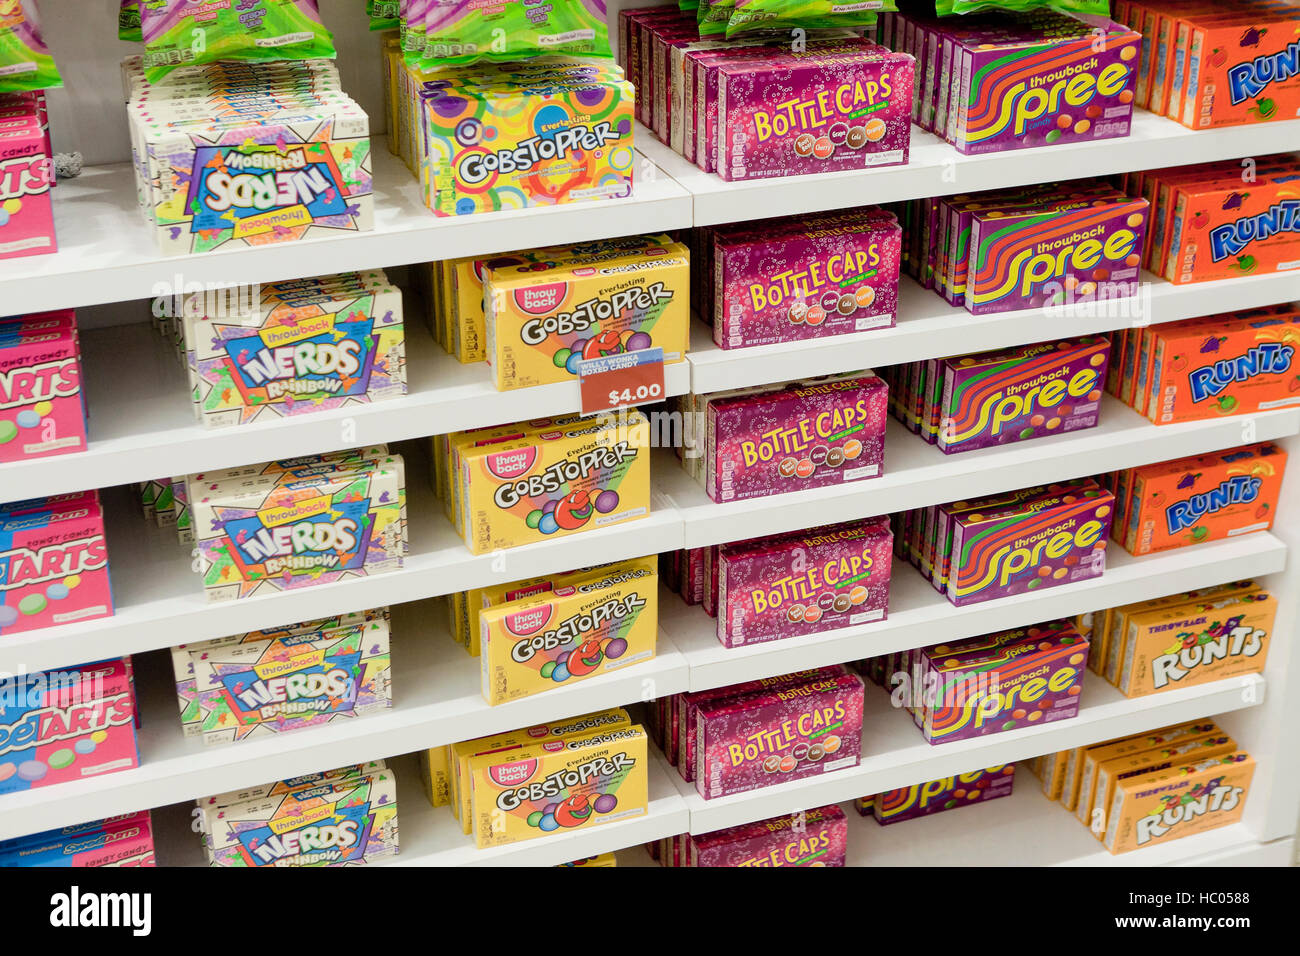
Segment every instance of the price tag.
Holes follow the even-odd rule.
[[[578,363],[578,371],[581,394],[581,414],[588,415],[613,409],[657,402],[666,396],[663,351],[660,347],[589,359]]]

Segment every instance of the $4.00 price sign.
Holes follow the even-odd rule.
[[[618,408],[657,402],[666,396],[663,349],[654,348],[590,359],[578,363],[578,370],[581,395],[581,414],[586,415]]]

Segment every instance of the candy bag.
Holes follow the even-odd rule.
[[[435,0],[402,0],[400,11],[400,43],[407,62],[414,63],[424,55],[426,45],[426,27],[429,16],[433,9]]]
[[[728,22],[736,5],[736,0],[699,0],[699,7],[696,12],[701,38],[720,38],[725,35]]]
[[[42,38],[34,0],[21,0],[15,5],[11,0],[9,6],[12,12],[0,24],[0,92],[19,92],[57,88],[63,85],[58,69]]]
[[[369,20],[369,30],[376,31],[398,29],[400,24],[400,12],[401,4],[400,0],[366,0],[366,9]]]
[[[143,42],[139,4],[139,0],[121,0],[118,21],[118,34],[119,40],[130,42]]]
[[[1049,7],[1061,13],[1109,16],[1109,0],[935,0],[936,14],[942,16],[999,10],[1020,11]]]
[[[897,12],[896,0],[868,0],[851,4],[838,3],[834,0],[737,0],[726,26],[726,38],[763,31],[802,29],[808,30],[842,28],[853,29],[864,29],[875,25],[878,12]],[[844,6],[853,6],[853,12],[840,12]]]
[[[321,20],[316,0],[262,0],[254,4],[244,2],[214,9],[214,4],[194,6],[190,0],[142,0],[141,11],[142,30],[145,44],[144,66],[148,82],[157,83],[180,66],[200,65],[218,61],[267,61],[335,58],[333,39]]]
[[[530,0],[506,0],[489,8],[480,8],[474,0],[430,0],[430,9],[425,21],[426,33],[423,66],[465,64],[480,61],[508,62],[544,54],[574,54],[612,58],[608,37],[605,0],[557,0],[540,6]]]
[[[695,11],[699,4],[699,0],[678,0],[679,11],[680,10],[687,13]]]

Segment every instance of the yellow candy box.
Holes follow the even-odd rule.
[[[465,514],[462,533],[471,554],[479,554],[646,517],[650,509],[649,423],[645,416],[634,410],[620,420],[598,417],[496,444],[459,450]]]
[[[595,573],[557,580],[553,589],[481,610],[480,615],[482,694],[494,706],[653,658],[657,642],[657,555],[615,565]]]
[[[646,814],[648,802],[647,735],[639,725],[548,741],[503,754],[487,754],[470,759],[469,765],[473,827],[478,848],[493,847],[540,837],[557,830],[586,829]]]

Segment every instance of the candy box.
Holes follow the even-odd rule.
[[[1071,627],[1010,644],[931,660],[931,666],[938,678],[934,702],[926,708],[921,730],[928,743],[941,744],[1010,730],[1022,724],[1048,723],[1076,717],[1089,646]]]
[[[886,825],[1011,795],[1014,780],[1015,764],[1007,764],[960,774],[875,795],[872,806],[872,813],[879,824]]]
[[[113,609],[103,517],[97,494],[90,493],[80,498],[48,506],[41,500],[21,503],[20,511],[0,514],[0,635],[9,635],[51,626],[113,615]]]
[[[966,512],[952,516],[951,560],[946,595],[953,605],[966,605],[1101,576],[1105,566],[1105,550],[1114,507],[1114,497],[1089,480],[1076,487],[1053,486],[1040,496],[980,513]]]
[[[420,751],[421,780],[424,785],[425,794],[433,807],[449,805],[451,801],[451,757],[450,744]]]
[[[1122,781],[1117,787],[1108,820],[1104,842],[1107,849],[1116,854],[1156,845],[1237,822],[1242,818],[1256,762],[1244,751],[1237,752]]]
[[[560,585],[548,592],[487,608],[480,613],[482,694],[493,706],[651,659],[655,653],[658,612],[658,587],[657,560],[653,558],[624,563]]]
[[[1188,78],[1182,111],[1174,116],[1190,128],[1201,129],[1293,118],[1300,112],[1300,61],[1297,54],[1296,32],[1300,27],[1300,12],[1276,10],[1269,16],[1244,10],[1235,22],[1207,22],[1199,15],[1189,18]]]
[[[690,865],[702,867],[841,867],[845,865],[847,845],[847,820],[841,808],[833,804],[807,810],[798,814],[776,817],[691,837]]]
[[[54,177],[53,164],[47,148],[47,136],[39,120],[34,115],[21,118],[0,120],[0,197],[5,213],[0,224],[0,260],[57,252],[51,193]]]
[[[191,653],[205,744],[233,742],[360,717],[392,707],[388,623],[382,619],[368,623],[238,643]]]
[[[886,620],[891,568],[892,537],[886,517],[875,518],[722,547],[719,564],[717,637],[725,647],[736,647]]]
[[[1180,606],[1129,614],[1119,689],[1131,698],[1182,687],[1263,671],[1278,600],[1267,591],[1257,590],[1218,597],[1202,598]]]
[[[850,58],[821,59],[815,52],[777,54],[767,61],[738,60],[718,65],[718,175],[729,181],[837,171],[903,164],[908,162],[914,59],[872,45]]]
[[[401,505],[403,484],[398,466],[377,466],[282,482],[273,474],[249,479],[240,489],[223,488],[191,503],[204,585],[209,601],[223,601],[380,573],[401,568],[405,549]]]
[[[422,104],[423,162],[430,209],[438,215],[447,216],[625,197],[632,193],[634,88],[624,80],[594,79],[576,87],[552,87],[487,98],[463,90],[428,96]],[[545,115],[544,129],[531,120]]]
[[[883,473],[884,436],[887,412],[887,386],[874,372],[820,382],[797,383],[780,390],[713,401],[708,404],[705,455],[707,471],[706,491],[715,502],[740,500],[876,477]]]
[[[695,787],[704,799],[716,798],[858,765],[860,758],[864,685],[858,676],[847,672],[796,684],[700,704],[695,713]]]
[[[470,758],[471,816],[477,844],[480,848],[504,845],[543,836],[553,831],[592,827],[645,815],[648,811],[648,772],[647,737],[643,729],[635,725],[536,743],[505,754],[488,754]]]
[[[363,763],[344,766],[251,786],[195,800],[195,805],[205,813],[243,803],[291,793],[313,787],[320,787],[326,784],[334,785],[352,782],[371,776],[375,773],[386,769],[385,760],[374,760]]]
[[[77,331],[72,311],[68,310],[0,320],[0,463],[85,451],[88,445]]]
[[[682,363],[689,344],[689,253],[684,245],[653,245],[613,258],[600,257],[562,259],[545,269],[506,265],[488,268],[484,281],[487,361],[493,370],[499,391],[573,380],[584,360],[661,347],[665,364]]]
[[[1288,456],[1279,446],[1266,443],[1233,450],[1141,467],[1134,470],[1128,523],[1123,544],[1131,554],[1141,555],[1270,528],[1277,504]]]
[[[971,154],[1126,137],[1130,132],[1136,76],[1136,60],[1142,39],[1139,34],[1112,24],[1101,32],[1041,41],[981,42],[981,38],[959,39],[952,75],[960,77],[961,86],[952,140],[959,152]]]
[[[139,866],[154,866],[154,844],[150,814],[147,810],[136,813],[5,841],[0,847],[0,867],[52,867],[73,868]]]
[[[976,212],[972,218],[965,307],[973,314],[997,313],[1035,307],[1061,298],[1068,288],[1074,297],[1085,298],[1096,293],[1098,284],[1104,282],[1108,298],[1136,295],[1148,205],[1145,200],[1096,201],[1092,206],[1072,211]]]
[[[136,712],[129,661],[121,658],[77,667],[0,678],[0,794],[45,787],[138,766],[134,721]]]
[[[344,866],[365,864],[392,857],[398,853],[397,787],[393,772],[386,769],[348,780],[328,780],[287,792],[225,806],[207,807],[201,817],[209,849],[210,865],[220,867]]]
[[[620,421],[588,420],[513,441],[461,451],[465,541],[472,555],[645,517],[649,512],[649,422],[641,413],[633,411]]]
[[[811,227],[788,235],[751,237],[729,241],[721,236],[715,237],[714,341],[725,349],[801,340],[894,326],[897,309],[899,262],[902,232],[895,218],[882,216],[861,222],[823,228]]]
[[[1003,351],[944,360],[944,380],[937,443],[941,450],[949,454],[1097,426],[1110,348],[1104,336],[1087,336],[1077,339],[1023,346]]]

